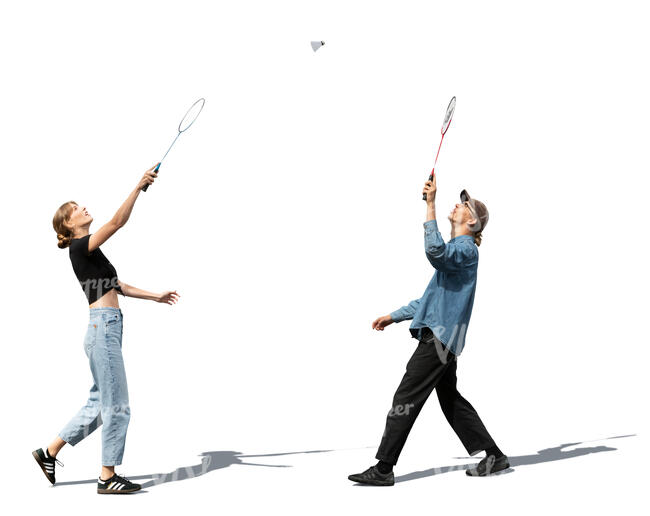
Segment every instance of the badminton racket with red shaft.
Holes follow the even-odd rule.
[[[445,135],[450,125],[453,115],[455,109],[456,101],[455,95],[451,100],[448,106],[443,123],[441,130],[441,138],[437,153],[435,158],[434,165],[431,172],[429,177],[429,181],[432,181],[433,179],[435,168],[442,144]],[[425,200],[427,199],[426,193],[422,193],[422,199]]]

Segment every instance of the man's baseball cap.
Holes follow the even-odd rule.
[[[462,202],[468,202],[474,215],[474,218],[477,218],[477,222],[470,229],[475,232],[479,232],[483,230],[487,224],[489,218],[489,214],[487,208],[480,200],[472,199],[466,190],[462,190],[460,197]]]

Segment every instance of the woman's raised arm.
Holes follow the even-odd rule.
[[[120,207],[110,221],[105,224],[96,232],[91,235],[88,242],[89,246],[88,251],[90,253],[102,245],[106,241],[119,229],[125,225],[129,218],[135,202],[138,197],[140,192],[145,185],[149,184],[153,184],[154,180],[157,176],[157,172],[153,172],[157,164],[146,171],[136,187]]]

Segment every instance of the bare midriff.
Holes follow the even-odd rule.
[[[113,288],[99,299],[93,303],[89,305],[89,308],[112,307],[119,308],[118,298],[117,290]]]

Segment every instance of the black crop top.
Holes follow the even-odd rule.
[[[69,253],[73,269],[82,287],[90,305],[99,299],[114,287],[119,294],[125,295],[119,285],[116,270],[99,248],[89,253],[88,252],[90,234],[80,238],[71,240],[70,249]]]

